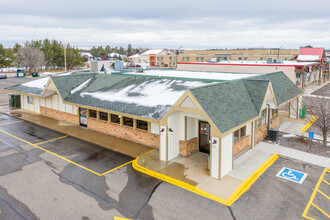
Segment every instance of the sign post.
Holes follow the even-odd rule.
[[[310,131],[309,132],[310,146],[310,152],[312,148],[312,139],[314,139],[314,132]]]

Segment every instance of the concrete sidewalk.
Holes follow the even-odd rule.
[[[278,144],[273,144],[265,142],[260,142],[259,144],[255,146],[255,149],[261,151],[267,152],[273,154],[271,153],[276,153],[282,156],[283,156],[298,160],[308,163],[324,167],[330,168],[330,158],[328,158],[309,153],[289,148],[281,146]]]
[[[109,135],[81,127],[80,126],[65,122],[54,119],[33,113],[28,112],[18,109],[12,109],[8,107],[1,107],[0,112],[4,113],[41,126],[53,130],[57,131],[87,142],[95,144],[114,151],[131,157],[135,158],[153,149],[152,148],[133,142]]]
[[[159,151],[155,150],[138,158],[137,163],[140,166],[155,173],[155,177],[160,174],[193,186],[200,190],[224,200],[229,199],[233,195],[246,179],[247,179],[267,161],[274,154],[256,149],[251,149],[239,158],[234,161],[234,169],[231,171],[220,180],[211,177],[207,168],[207,154],[198,152],[186,158],[178,156],[169,162],[166,162],[159,160]]]

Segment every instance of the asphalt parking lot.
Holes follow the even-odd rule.
[[[230,207],[170,184],[141,173],[133,169],[130,162],[133,158],[103,148],[94,144],[85,142],[71,137],[7,115],[0,114],[0,219],[112,219],[116,216],[134,219],[264,219],[307,219],[302,216],[305,211],[308,218],[323,219],[329,219],[325,213],[330,214],[330,184],[330,173],[326,172],[323,176],[324,168],[303,162],[281,157],[259,177],[257,181]],[[284,166],[308,174],[304,182],[300,184],[277,177],[276,175]],[[30,79],[12,78],[10,82],[0,80],[0,89]],[[0,92],[0,105],[8,105],[7,94]]]
[[[129,162],[134,159],[77,139],[65,135],[0,113],[0,219],[110,219],[114,216],[141,219],[301,219],[305,208],[323,171],[323,168],[284,158],[280,158],[230,207],[206,198],[138,172],[134,170]],[[283,166],[309,173],[302,185],[276,177],[276,174]],[[307,214],[317,216],[317,219],[328,219],[312,206]],[[322,188],[322,192],[330,195],[329,190]],[[90,171],[101,174],[110,170],[112,171],[102,175],[98,175]],[[315,197],[315,204],[322,198]],[[328,207],[320,205],[324,210]],[[85,169],[75,164],[88,168]],[[317,196],[323,196],[320,192]],[[38,148],[33,145],[44,148]]]

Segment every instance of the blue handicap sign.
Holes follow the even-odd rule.
[[[277,176],[284,179],[292,181],[298,183],[302,184],[307,175],[307,173],[305,173],[291,169],[284,167],[277,173],[276,177]]]
[[[309,132],[309,137],[310,139],[314,139],[314,132],[310,131]]]

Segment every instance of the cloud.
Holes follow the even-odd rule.
[[[277,1],[273,3],[268,1],[254,0],[253,2],[241,0],[227,1],[208,1],[185,0],[175,1],[169,0],[162,3],[147,0],[143,1],[100,1],[73,0],[67,1],[62,0],[54,1],[36,0],[24,1],[4,1],[0,10],[0,43],[7,45],[12,45],[17,42],[21,43],[27,40],[48,38],[55,39],[78,46],[107,45],[105,44],[126,46],[130,42],[133,46],[154,47],[166,47],[175,48],[182,46],[186,48],[229,48],[262,46],[267,47],[277,47],[284,44],[286,48],[296,48],[303,45],[308,45],[330,47],[330,16],[327,9],[330,2],[319,0],[310,1],[304,0]],[[315,8],[315,5],[323,6]]]

